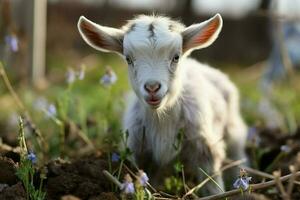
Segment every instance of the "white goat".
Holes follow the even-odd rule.
[[[83,17],[79,18],[78,27],[82,37],[88,44],[98,50],[107,52],[111,51],[120,54],[127,61],[130,81],[135,94],[127,109],[124,119],[124,129],[129,131],[128,146],[133,151],[136,162],[139,163],[143,157],[152,158],[157,167],[156,174],[160,174],[162,167],[167,166],[179,155],[182,160],[186,173],[200,181],[206,178],[198,168],[199,166],[210,175],[219,170],[225,157],[225,142],[229,155],[233,159],[239,159],[244,157],[244,146],[246,138],[246,127],[240,115],[238,91],[231,81],[221,72],[187,57],[192,50],[204,48],[213,43],[220,33],[222,26],[222,17],[218,14],[206,21],[186,28],[179,22],[173,21],[166,17],[154,16],[140,16],[130,21],[121,29],[117,29],[98,25]],[[180,129],[184,130],[184,138],[179,152],[173,149]],[[214,184],[207,184],[202,193],[208,194],[220,192]],[[215,179],[222,188],[223,184],[221,176]]]

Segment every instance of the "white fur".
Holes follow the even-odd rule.
[[[216,39],[222,27],[222,20],[220,14],[202,23],[196,24],[186,28],[181,24],[166,17],[148,16],[140,16],[131,21],[119,31],[112,29],[103,28],[98,25],[94,27],[102,38],[114,45],[114,35],[123,31],[122,50],[118,52],[129,59],[128,74],[134,92],[124,116],[124,130],[128,130],[129,134],[128,141],[128,146],[133,152],[137,163],[139,163],[139,158],[149,154],[158,167],[167,166],[179,153],[184,161],[185,170],[189,170],[201,180],[205,177],[198,171],[199,166],[209,174],[216,172],[220,169],[222,162],[225,158],[225,142],[231,158],[239,159],[244,157],[244,146],[246,138],[246,127],[240,115],[238,91],[231,81],[221,72],[187,57],[192,50],[207,47]],[[147,102],[149,95],[143,86],[149,81],[156,81],[161,84],[161,88],[155,95],[162,100],[158,107],[150,106]],[[94,48],[106,51],[112,49],[109,45],[104,47],[95,45],[97,41],[93,41],[85,32],[80,30],[80,32],[86,41]],[[180,129],[184,130],[184,139],[180,151],[176,152],[173,146],[177,139],[177,135]],[[208,183],[205,189],[207,193],[215,193],[219,192],[216,186]],[[206,33],[211,33],[206,41],[200,43],[196,39]],[[174,54],[181,57],[177,64],[174,60]],[[90,23],[81,18],[78,25],[81,30],[81,22]],[[212,22],[217,22],[217,27],[209,27]],[[218,177],[217,182],[222,186],[222,178]]]

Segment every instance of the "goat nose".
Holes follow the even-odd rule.
[[[145,90],[149,93],[156,93],[161,88],[161,84],[159,82],[153,81],[149,81],[151,82],[147,82],[144,86]]]

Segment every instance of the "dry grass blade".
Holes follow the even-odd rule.
[[[213,179],[213,177],[206,173],[204,169],[203,171],[203,169],[199,167],[200,171],[206,176],[208,176],[206,177],[210,179],[209,180],[213,182],[218,188],[221,192],[224,192],[223,188]]]
[[[234,161],[228,164],[221,168],[219,172],[216,173],[211,176],[212,178],[218,175],[222,172],[233,167],[240,165],[245,162],[247,161],[244,159],[243,159],[241,160]],[[199,184],[188,191],[183,197],[184,198],[192,194],[193,192],[194,194],[194,191],[199,189],[205,185],[205,184],[211,179],[207,178],[204,180]]]

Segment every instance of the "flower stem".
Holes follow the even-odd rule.
[[[24,115],[28,124],[30,125],[30,127],[35,135],[37,136],[37,140],[40,148],[43,152],[47,152],[48,150],[48,145],[45,141],[40,131],[35,125],[32,121],[31,117],[30,117],[29,113],[19,97],[13,88],[5,71],[3,64],[0,61],[0,75],[4,83],[10,94],[13,98],[19,108]]]

